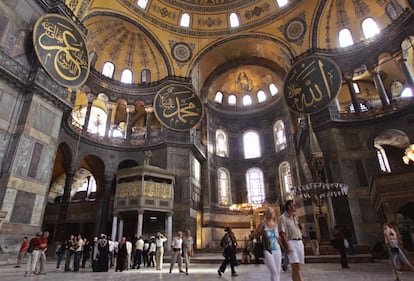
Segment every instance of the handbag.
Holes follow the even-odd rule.
[[[263,235],[258,235],[258,237],[254,247],[254,254],[256,258],[264,258],[264,246]]]

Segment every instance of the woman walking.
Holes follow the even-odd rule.
[[[237,243],[236,238],[231,228],[226,226],[225,231],[226,233],[223,237],[221,241],[221,245],[223,249],[223,255],[225,259],[224,260],[218,270],[218,274],[221,278],[223,272],[224,273],[228,263],[231,267],[231,276],[238,276],[238,275],[235,270],[236,260],[236,255]]]
[[[264,261],[270,273],[270,281],[280,281],[280,274],[282,258],[281,249],[279,244],[278,231],[278,226],[275,220],[275,212],[273,208],[267,207],[265,211],[265,217],[263,222],[258,227],[256,232],[258,238],[261,237],[264,242],[263,245],[264,257]]]

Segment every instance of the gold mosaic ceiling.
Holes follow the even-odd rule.
[[[89,51],[97,53],[97,61],[93,66],[99,73],[105,61],[112,61],[116,66],[114,79],[119,80],[121,70],[125,68],[133,69],[134,75],[134,82],[139,84],[141,71],[148,68],[151,72],[151,81],[157,81],[169,75],[185,77],[191,77],[195,88],[199,90],[208,88],[209,97],[222,86],[213,83],[216,75],[228,75],[229,65],[235,68],[244,66],[248,69],[249,65],[264,67],[268,71],[263,75],[278,76],[280,82],[290,66],[292,59],[311,49],[338,49],[338,31],[343,28],[350,28],[356,44],[364,40],[361,28],[362,19],[373,16],[382,30],[393,22],[386,10],[391,2],[400,3],[402,12],[406,7],[403,1],[377,0],[337,0],[313,1],[289,0],[286,6],[280,8],[275,0],[149,0],[145,10],[138,7],[135,0],[85,0],[81,1],[65,0],[66,4],[84,24],[88,31],[87,39]],[[229,27],[229,12],[236,12],[240,20],[240,26],[235,28]],[[180,27],[179,22],[182,13],[188,13],[191,18],[189,28]]]

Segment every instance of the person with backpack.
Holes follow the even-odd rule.
[[[41,252],[40,248],[41,242],[41,237],[43,233],[41,231],[37,232],[35,237],[34,237],[30,240],[28,250],[27,249],[28,256],[26,269],[24,277],[30,276],[31,277],[35,276],[35,272],[37,263],[39,259]]]
[[[220,278],[221,277],[223,272],[224,273],[228,263],[229,265],[230,263],[231,271],[231,276],[238,276],[238,275],[235,270],[235,267],[237,263],[236,257],[236,253],[237,247],[238,246],[236,238],[231,228],[226,226],[225,230],[225,234],[221,240],[220,244],[223,249],[223,252],[224,260],[218,270],[218,274]]]

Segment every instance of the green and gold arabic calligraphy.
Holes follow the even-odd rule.
[[[198,109],[197,105],[194,103],[195,97],[194,93],[189,90],[179,91],[174,92],[174,87],[170,87],[165,94],[160,95],[161,106],[163,109],[163,117],[171,120],[175,115],[183,124],[187,123],[187,119],[190,118],[199,116]]]
[[[288,94],[288,98],[293,101],[293,107],[302,112],[307,108],[318,107],[319,103],[322,101],[330,100],[332,96],[331,90],[331,86],[333,83],[333,75],[330,71],[326,71],[324,62],[321,59],[316,61],[313,61],[307,65],[301,64],[302,70],[294,69],[287,88]],[[324,99],[326,93],[327,98]]]
[[[47,64],[48,59],[54,55],[54,59],[53,63],[56,73],[63,79],[67,81],[75,81],[81,76],[82,68],[87,68],[88,64],[87,58],[83,44],[83,41],[79,42],[73,31],[73,29],[61,23],[43,22],[41,25],[45,31],[38,37],[39,46],[44,50],[51,51],[46,55],[44,63]]]

